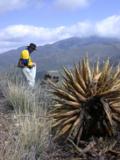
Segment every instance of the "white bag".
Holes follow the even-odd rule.
[[[27,81],[29,86],[32,87],[34,87],[35,83],[36,71],[36,66],[32,67],[31,69],[27,67],[24,67],[22,70],[23,73]]]

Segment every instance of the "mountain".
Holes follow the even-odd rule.
[[[37,63],[37,65],[38,71],[51,70],[56,69],[60,69],[64,65],[68,67],[70,67],[75,63],[79,61],[85,54],[89,54],[88,55],[93,62],[97,60],[96,59],[98,56],[101,61],[107,57],[109,57],[114,64],[119,62],[120,56],[120,41],[119,39],[111,38],[90,37],[88,38],[78,38],[74,37],[68,39],[62,40],[52,44],[48,44],[43,46],[39,46],[35,54],[34,52],[32,55],[33,60]],[[13,65],[16,65],[20,55],[21,50],[25,47],[22,47],[15,50],[13,50],[0,54],[0,70],[6,69]]]

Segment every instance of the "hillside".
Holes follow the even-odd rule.
[[[89,78],[87,82],[91,83],[84,83],[88,90],[83,90],[85,94],[91,93],[89,97],[86,100],[88,101],[81,101],[80,93],[76,87],[77,86],[83,83],[78,83],[76,76],[73,81],[65,81],[72,84],[68,85],[70,91],[69,93],[65,91],[61,88],[64,92],[62,92],[65,97],[58,99],[65,104],[66,109],[60,108],[56,109],[54,104],[60,104],[54,100],[60,98],[51,93],[49,84],[43,85],[45,86],[38,85],[32,90],[22,83],[18,83],[16,74],[9,74],[0,76],[0,154],[1,160],[57,160],[78,160],[82,159],[87,160],[120,160],[120,129],[119,125],[120,121],[119,116],[119,107],[120,97],[118,93],[120,93],[120,86],[119,76],[120,71],[116,73],[117,78],[111,74],[108,68],[106,74],[102,74],[102,82],[99,78],[103,85],[99,85],[90,81]],[[94,127],[90,127],[92,135],[92,137],[85,139],[81,137],[78,139],[79,141],[78,145],[75,144],[76,140],[71,137],[77,134],[76,133],[78,130],[81,134],[81,129],[88,133],[89,130],[84,130],[92,124],[96,124],[96,121],[99,122],[97,126],[100,126],[101,121],[106,122],[110,121],[108,120],[110,119],[113,125],[108,126],[110,127],[114,127],[114,135],[108,136],[102,136],[100,130],[97,130],[101,136],[94,134],[95,129],[96,125]],[[53,122],[55,122],[51,116],[57,115],[52,111],[55,111],[58,110],[57,116],[61,123],[71,126],[71,122],[74,122],[70,131],[76,131],[68,137],[66,133],[68,139],[66,140],[60,137],[59,141],[55,141],[54,133],[59,130],[54,129],[51,133],[51,127]],[[100,93],[103,88],[104,93],[107,93],[106,98],[105,105],[105,112],[100,112],[104,110],[104,108],[100,106],[104,103],[99,102],[98,96],[102,101],[104,97],[99,97],[102,95],[95,94],[97,89]],[[71,95],[79,98],[74,99],[78,101],[72,101],[65,95]],[[117,109],[112,110],[112,104],[111,102],[115,102],[113,104],[117,104]],[[95,123],[91,123],[91,115],[95,116]],[[115,114],[117,117],[117,125],[114,117]],[[78,102],[79,106],[73,106]],[[104,126],[108,123],[102,123],[102,126]],[[116,90],[119,91],[117,94],[114,94]],[[109,115],[112,119],[105,117]],[[93,92],[90,92],[89,93],[91,87]],[[49,113],[53,113],[50,117]],[[112,131],[108,129],[104,131]],[[60,84],[55,86],[60,87]],[[104,88],[108,90],[105,92]],[[65,133],[66,129],[61,135]],[[80,133],[76,135],[81,136]],[[116,86],[118,86],[118,90],[117,90]],[[110,103],[108,105],[108,99]],[[83,115],[81,119],[81,114]],[[67,103],[70,105],[66,105]],[[83,125],[84,127],[80,127]],[[110,78],[115,77],[112,79]]]
[[[102,59],[106,57],[110,57],[116,64],[119,60],[120,46],[120,40],[111,38],[90,37],[88,38],[78,38],[74,37],[72,38],[66,39],[55,43],[42,46],[39,46],[38,49],[35,54],[32,55],[33,59],[37,62],[38,70],[43,71],[45,70],[58,69],[62,67],[64,65],[68,67],[72,67],[70,66],[74,64],[73,63],[77,61],[78,62],[80,58],[84,56],[87,53],[92,61],[94,61],[98,56],[101,60]],[[24,48],[22,47],[15,50],[13,50],[0,54],[0,70],[6,69],[10,67],[8,66],[16,65],[20,54],[20,51]]]

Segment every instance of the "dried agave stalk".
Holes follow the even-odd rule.
[[[81,139],[85,139],[89,138],[93,136],[112,136],[114,133],[115,127],[120,121],[120,69],[118,65],[116,69],[113,69],[110,65],[109,60],[106,60],[101,68],[98,60],[94,67],[90,67],[89,60],[86,56],[79,64],[75,66],[73,70],[69,70],[64,67],[64,72],[63,81],[60,87],[54,84],[54,88],[53,92],[56,97],[57,104],[53,107],[55,107],[52,113],[53,119],[54,117],[54,122],[53,126],[55,129],[56,134],[55,135],[55,139],[60,138],[60,137],[66,139],[70,137],[74,140],[74,142],[78,145]]]

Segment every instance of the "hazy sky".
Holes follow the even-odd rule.
[[[47,44],[48,43],[52,43],[59,40],[75,36],[80,37],[86,37],[95,35],[105,37],[113,37],[120,38],[120,0],[0,0],[0,52],[6,51],[10,49],[15,48],[26,45],[31,42],[35,42],[39,45]]]

